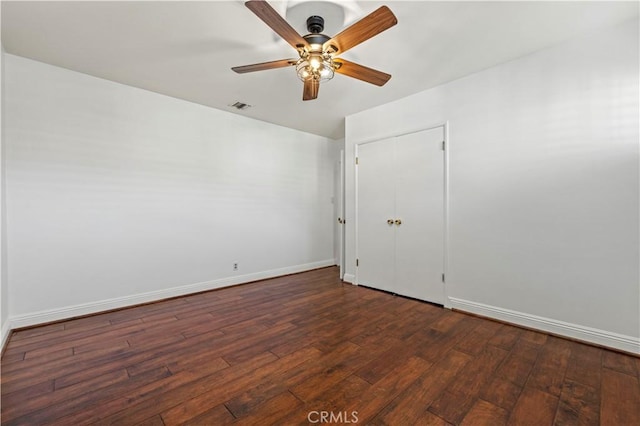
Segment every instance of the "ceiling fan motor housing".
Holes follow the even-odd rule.
[[[309,32],[313,34],[317,34],[321,33],[324,29],[324,20],[322,17],[315,15],[308,17],[306,24],[307,22],[307,28]]]

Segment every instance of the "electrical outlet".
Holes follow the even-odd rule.
[[[238,262],[234,262],[233,265],[233,270],[236,271],[238,270]]]

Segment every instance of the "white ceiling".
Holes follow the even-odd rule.
[[[342,18],[342,10],[320,1],[269,2],[283,15],[290,6],[288,20],[297,30],[303,32],[305,16],[324,13],[326,20],[325,34],[333,35],[345,25],[361,18],[383,4],[388,5],[399,20],[396,26],[345,53],[344,58],[392,74],[392,79],[382,88],[340,75],[321,86],[318,100],[302,102],[302,84],[297,78],[293,67],[239,75],[229,69],[234,66],[295,57],[296,53],[238,0],[228,1],[173,2],[153,1],[129,2],[22,2],[2,1],[2,43],[6,52],[182,99],[331,138],[343,138],[345,116],[415,93],[561,42],[582,33],[638,17],[638,2],[490,2],[370,1],[346,2],[346,23],[334,21]],[[237,100],[254,106],[248,110],[238,111],[227,107]]]

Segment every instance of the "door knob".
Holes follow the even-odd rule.
[[[388,225],[393,225],[394,221],[393,219],[388,219],[387,222]]]
[[[401,226],[402,222],[400,219],[396,219],[395,222],[395,224],[399,226],[400,224]]]

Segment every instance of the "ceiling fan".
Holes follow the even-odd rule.
[[[245,73],[294,66],[300,79],[304,82],[303,101],[317,99],[320,82],[329,80],[333,77],[335,72],[373,84],[382,86],[390,79],[391,75],[335,56],[342,53],[384,31],[393,26],[397,23],[397,19],[387,6],[383,6],[342,31],[333,38],[321,33],[324,29],[324,19],[319,16],[312,16],[307,19],[307,27],[309,34],[301,37],[292,26],[264,0],[249,0],[244,4],[281,37],[297,50],[299,58],[279,60],[236,67],[231,69],[238,73]]]

